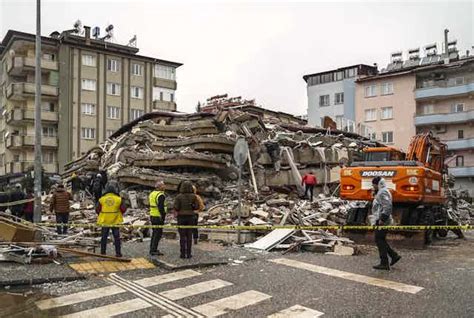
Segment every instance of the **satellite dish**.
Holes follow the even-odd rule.
[[[240,168],[243,164],[244,165],[247,160],[249,150],[248,145],[245,139],[243,138],[239,138],[236,143],[234,147],[234,151],[233,156],[235,161]]]
[[[127,45],[132,47],[136,47],[137,43],[136,44],[137,40],[137,36],[135,34],[129,41]]]
[[[76,33],[81,33],[82,29],[82,23],[79,19],[77,20],[76,21],[73,26]]]

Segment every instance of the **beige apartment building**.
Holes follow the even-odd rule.
[[[183,64],[151,57],[138,55],[138,47],[116,44],[99,37],[91,38],[90,28],[84,27],[83,36],[70,31],[52,33],[50,37],[42,37],[42,52],[41,67],[42,73],[41,104],[43,165],[47,173],[59,173],[65,163],[85,154],[89,149],[104,140],[124,124],[152,111],[176,111],[176,69]],[[33,34],[9,30],[0,45],[0,175],[20,175],[31,166],[34,160],[35,37]]]
[[[393,53],[391,63],[377,75],[360,78],[356,81],[356,123],[359,127],[370,127],[366,136],[406,151],[413,135],[420,132],[431,131],[448,145],[448,157],[446,161],[449,167],[449,172],[456,177],[456,187],[468,190],[474,196],[474,57],[467,54],[461,57],[455,46],[457,42],[453,41],[445,49],[443,54],[437,54],[435,44],[425,47],[425,56],[420,58],[419,49],[409,50],[408,60],[401,60],[402,52]]]

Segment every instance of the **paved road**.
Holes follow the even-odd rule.
[[[41,313],[49,316],[62,315],[69,317],[104,317],[116,315],[123,317],[150,317],[154,316],[179,317],[352,317],[472,317],[474,312],[474,236],[470,235],[467,241],[448,239],[422,251],[401,251],[403,258],[390,272],[375,271],[370,267],[377,261],[374,249],[368,249],[363,256],[341,256],[304,253],[285,255],[274,253],[259,256],[254,260],[245,263],[198,270],[192,269],[171,272],[158,269],[136,272],[123,272],[80,283],[76,289],[72,284],[67,293],[59,292],[60,296],[42,300],[36,303]]]

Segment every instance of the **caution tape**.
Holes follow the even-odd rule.
[[[454,230],[458,229],[467,231],[473,229],[474,225],[401,225],[379,226],[342,225],[328,226],[304,226],[294,225],[250,226],[226,225],[128,225],[124,224],[108,225],[92,223],[37,223],[38,225],[45,226],[62,226],[88,228],[105,227],[125,228],[146,229],[200,229],[233,230],[258,230],[267,231],[277,229],[310,230],[442,230]]]
[[[26,199],[15,201],[4,203],[0,203],[0,207],[8,207],[22,204],[30,202],[32,202],[36,199],[32,198],[30,199]]]

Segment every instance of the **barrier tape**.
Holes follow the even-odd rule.
[[[10,202],[4,203],[0,203],[0,207],[8,207],[22,204],[30,202],[32,202],[36,199],[32,198],[30,199],[26,199]]]
[[[38,225],[45,226],[63,226],[87,228],[104,227],[133,228],[156,229],[160,228],[165,229],[197,229],[242,230],[266,230],[283,229],[306,230],[385,230],[439,230],[443,229],[448,230],[453,230],[458,229],[467,231],[473,229],[474,225],[400,225],[378,226],[365,226],[347,225],[325,226],[310,226],[288,225],[256,226],[219,225],[127,225],[123,224],[109,225],[90,223],[37,223]]]

